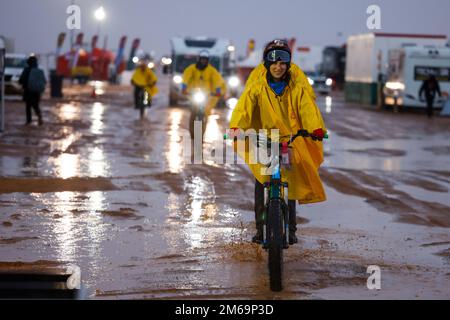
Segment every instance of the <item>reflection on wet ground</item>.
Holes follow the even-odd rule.
[[[90,91],[75,87],[66,92],[69,97],[64,102],[45,101],[43,108],[47,121],[43,129],[21,126],[16,103],[8,104],[7,132],[0,140],[0,260],[30,262],[41,260],[79,264],[90,299],[118,298],[181,299],[216,298],[234,299],[411,298],[449,298],[450,202],[447,194],[450,186],[449,135],[448,124],[442,119],[432,119],[432,126],[418,114],[395,114],[385,111],[373,111],[343,103],[342,96],[320,97],[318,101],[330,130],[330,140],[325,143],[326,162],[321,172],[329,200],[324,204],[300,206],[298,210],[300,244],[285,252],[286,290],[279,295],[268,291],[267,253],[249,241],[254,230],[253,213],[254,182],[250,173],[244,165],[218,165],[210,159],[203,165],[191,165],[188,150],[191,142],[187,132],[189,111],[186,106],[167,108],[167,79],[162,77],[163,85],[161,95],[142,122],[132,106],[131,88],[102,87],[103,93],[97,100],[90,98]],[[211,154],[216,142],[221,140],[231,114],[231,109],[218,109],[209,119],[205,134],[204,153]],[[368,265],[379,265],[383,271],[383,290],[375,292],[366,289]]]

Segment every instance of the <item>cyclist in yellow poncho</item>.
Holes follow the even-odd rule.
[[[158,79],[154,72],[148,67],[148,59],[142,58],[139,62],[138,67],[136,68],[131,80],[131,83],[134,87],[134,92],[135,108],[139,109],[139,99],[141,91],[144,90],[147,92],[150,98],[155,96],[158,92],[158,89],[156,85]]]
[[[209,63],[210,57],[208,50],[204,50],[199,53],[198,62],[186,68],[183,74],[182,92],[186,95],[191,92],[197,89],[203,90],[208,96],[208,102],[205,111],[205,116],[208,117],[213,109],[217,104],[221,96],[225,94],[226,87],[225,82],[219,72]]]
[[[291,50],[285,41],[275,40],[266,49],[264,55],[265,67],[268,71],[266,77],[260,78],[249,84],[240,99],[232,115],[230,126],[233,131],[253,129],[257,130],[264,129],[278,129],[280,136],[287,136],[294,135],[302,128],[322,140],[326,134],[326,128],[319,110],[307,89],[294,79],[290,70],[291,58]],[[297,138],[292,146],[291,170],[282,173],[284,180],[289,183],[289,204],[290,244],[296,243],[296,200],[301,204],[321,202],[327,199],[319,175],[318,170],[323,161],[323,147],[322,142],[304,138]],[[252,240],[257,243],[262,242],[262,216],[264,209],[264,189],[263,184],[268,181],[270,177],[262,174],[263,165],[248,163],[250,151],[248,144],[245,153],[240,155],[245,159],[256,179],[255,194],[255,213],[257,233]]]

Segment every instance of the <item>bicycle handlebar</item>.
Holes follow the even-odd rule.
[[[315,141],[322,141],[328,139],[330,139],[329,138],[328,134],[325,134],[324,138],[319,138],[314,135],[306,130],[302,129],[303,130],[299,130],[296,135],[289,137],[291,136],[282,136],[281,138],[291,137],[290,138],[288,144],[289,145],[293,143],[298,137],[310,138]],[[267,144],[270,145],[271,143],[271,139],[269,138],[267,138]],[[225,141],[226,139],[227,141],[230,137],[226,134],[224,136]],[[234,137],[234,140],[237,140],[237,137]]]

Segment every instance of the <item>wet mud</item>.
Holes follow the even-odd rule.
[[[183,156],[183,130],[188,129],[189,108],[183,105],[168,108],[167,94],[169,78],[161,75],[161,93],[142,122],[132,104],[131,88],[126,86],[104,86],[104,94],[91,98],[92,87],[68,86],[63,100],[43,99],[44,126],[23,126],[23,106],[17,102],[7,102],[7,128],[0,141],[0,267],[16,268],[29,267],[49,268],[68,263],[79,264],[88,299],[405,299],[450,299],[449,256],[450,230],[450,165],[448,161],[450,131],[447,119],[435,118],[430,120],[420,113],[395,113],[345,103],[340,93],[317,100],[330,132],[330,140],[324,143],[325,162],[320,172],[328,197],[327,203],[298,207],[297,214],[299,244],[285,251],[285,290],[281,293],[270,293],[267,270],[267,252],[249,241],[255,232],[254,213],[254,177],[244,165],[207,163],[192,166]],[[214,142],[222,138],[232,110],[216,109],[209,121],[205,136],[205,153],[210,152]],[[367,289],[367,266],[378,265],[383,273],[383,289],[375,292]]]

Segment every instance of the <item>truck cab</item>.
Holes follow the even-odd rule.
[[[179,101],[185,101],[186,99],[181,93],[181,85],[183,81],[182,76],[185,69],[192,64],[197,62],[200,51],[207,50],[210,54],[210,64],[217,69],[227,83],[223,85],[223,89],[231,90],[239,85],[236,81],[235,71],[234,48],[229,40],[225,39],[218,39],[203,37],[186,38],[176,37],[171,39],[172,54],[171,61],[171,74],[172,78],[170,82],[169,101],[169,106],[177,105]]]
[[[5,81],[5,88],[6,92],[11,93],[22,93],[22,88],[19,82],[20,77],[23,71],[27,65],[27,55],[23,54],[19,54],[7,53],[5,57],[5,69],[4,73]]]

